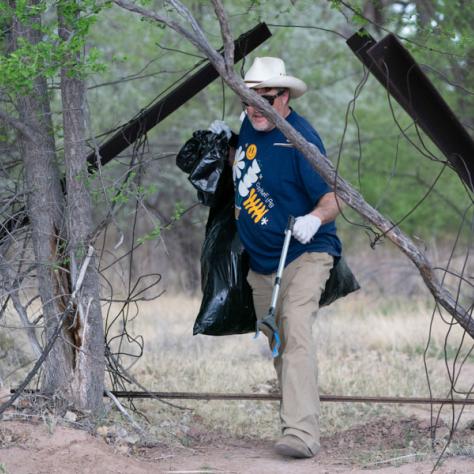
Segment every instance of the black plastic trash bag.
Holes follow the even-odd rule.
[[[321,296],[319,303],[320,306],[325,306],[330,304],[339,298],[345,296],[350,293],[359,290],[360,286],[346,262],[343,256],[335,258],[334,265],[330,272],[330,275],[326,283],[325,288]]]
[[[205,236],[201,254],[201,283],[203,295],[200,309],[193,328],[193,334],[223,335],[247,333],[255,330],[256,319],[251,290],[246,279],[249,268],[248,258],[238,237],[234,215],[234,195],[231,168],[227,162],[229,143],[224,133],[218,134],[209,131],[199,130],[194,132],[192,138],[188,140],[177,155],[176,162],[179,168],[189,174],[188,179],[198,191],[198,198],[201,203],[210,207]]]
[[[251,289],[247,282],[246,278],[248,271],[248,258],[243,248],[235,228],[233,204],[224,209],[216,217],[209,229],[209,233],[206,237],[202,251],[201,262],[203,297],[200,309],[194,325],[193,334],[221,335],[240,334],[255,331],[256,319]]]
[[[201,279],[203,295],[201,306],[193,328],[193,334],[221,335],[240,334],[255,331],[256,319],[251,289],[246,279],[249,269],[248,256],[244,250],[237,233],[234,210],[233,187],[230,167],[226,166],[223,172],[216,195],[217,205],[211,208],[206,228],[206,233],[201,255]]]
[[[189,174],[188,179],[198,191],[198,198],[201,203],[210,207],[215,204],[215,195],[220,178],[228,157],[229,147],[229,143],[225,133],[216,134],[210,131],[204,130],[199,130],[194,132],[192,138],[188,140],[179,152],[176,159],[176,163],[179,168]]]

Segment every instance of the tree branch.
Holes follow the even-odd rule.
[[[0,110],[0,118],[14,128],[28,139],[33,142],[37,139],[37,134],[29,127],[19,120],[13,117],[1,109]]]
[[[67,307],[58,319],[57,324],[52,335],[43,350],[40,356],[32,369],[9,400],[0,405],[0,417],[6,409],[10,407],[21,394],[39,370],[41,366],[52,349],[61,332],[64,323],[66,319],[72,312],[74,305],[76,302],[76,297],[81,288],[86,270],[89,265],[93,252],[93,248],[90,246],[87,254],[82,264],[78,279],[75,285],[73,292],[70,297]]]
[[[35,325],[29,321],[26,309],[21,303],[19,296],[19,288],[10,289],[10,295],[15,308],[23,325],[25,329],[35,357],[39,358],[42,352],[42,348],[36,336]]]
[[[118,409],[123,415],[131,424],[141,437],[145,437],[145,432],[144,430],[134,419],[126,410],[120,402],[115,396],[112,392],[106,389],[105,394],[111,399]]]
[[[127,10],[140,15],[144,17],[152,19],[171,28],[193,44],[196,48],[204,52],[207,58],[212,58],[212,63],[217,62],[224,63],[223,59],[214,49],[210,44],[196,21],[189,10],[180,2],[176,0],[169,0],[169,2],[181,16],[187,19],[191,26],[193,33],[179,23],[163,16],[155,12],[147,10],[137,5],[124,0],[113,0],[115,4]]]
[[[223,6],[221,0],[212,0],[214,7],[215,12],[219,22],[224,45],[224,58],[227,68],[229,72],[233,69],[234,61],[234,41],[230,29],[229,23]]]

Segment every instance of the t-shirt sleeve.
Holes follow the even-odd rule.
[[[299,169],[299,172],[303,185],[314,204],[316,204],[323,195],[332,191],[332,189],[317,172],[301,152],[296,151],[296,156]],[[321,153],[325,155],[326,153],[324,146],[321,139],[315,131],[311,135],[305,137],[307,140],[316,145]]]

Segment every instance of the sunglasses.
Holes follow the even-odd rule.
[[[273,106],[275,99],[281,96],[285,93],[286,89],[282,89],[274,95],[260,95],[260,97],[264,99],[272,106]],[[244,101],[242,101],[242,104],[244,108],[248,107],[251,105]]]

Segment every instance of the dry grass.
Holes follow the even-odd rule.
[[[368,300],[366,296],[355,294],[321,310],[314,328],[317,340],[321,393],[341,395],[396,396],[429,396],[423,356],[427,343],[433,305],[420,300]],[[192,329],[199,307],[200,299],[166,294],[154,302],[142,303],[136,316],[129,321],[127,328],[131,334],[144,336],[146,352],[130,370],[148,389],[158,391],[220,392],[268,392],[276,382],[271,359],[264,335],[255,340],[252,334],[221,337],[192,336]],[[278,402],[249,401],[185,401],[178,403],[192,410],[173,409],[156,401],[137,401],[136,405],[149,419],[152,432],[158,439],[186,444],[194,426],[232,435],[275,439],[279,434]],[[457,375],[460,362],[468,353],[473,341],[468,337],[454,363],[464,333],[455,325],[448,333],[448,326],[437,313],[434,317],[427,354],[427,365],[433,396],[446,396],[450,386],[447,367]],[[345,403],[322,403],[322,435],[328,436],[382,416],[408,416],[416,410],[405,405],[392,405]],[[1,352],[0,361],[3,376],[29,359],[25,337],[20,330],[13,331],[10,327],[0,331]],[[470,354],[458,380],[457,388],[468,391],[474,379],[474,357]],[[3,382],[13,385],[22,379],[25,368]],[[429,407],[416,408],[424,411],[424,416],[429,416]],[[121,350],[136,350],[125,343]],[[6,321],[12,325],[14,320],[10,315]],[[450,414],[446,407],[447,422]]]
[[[321,394],[426,397],[429,393],[423,358],[425,349],[427,354],[427,368],[433,396],[447,396],[450,386],[450,377],[457,378],[458,390],[469,391],[474,380],[474,356],[469,353],[473,340],[468,336],[463,343],[463,332],[456,326],[449,327],[450,319],[443,321],[439,314],[434,315],[429,345],[429,329],[432,319],[433,304],[423,299],[427,292],[419,290],[420,283],[404,265],[384,275],[384,268],[394,269],[393,262],[377,258],[381,273],[374,272],[372,268],[356,271],[364,290],[321,310],[314,328],[317,339]],[[200,299],[166,294],[154,302],[140,303],[137,317],[132,317],[127,326],[129,333],[144,336],[145,354],[132,366],[131,371],[149,390],[204,392],[267,392],[275,385],[275,379],[271,358],[264,336],[254,341],[253,334],[222,337],[192,336],[193,323],[199,308]],[[277,402],[237,401],[184,401],[177,403],[189,410],[174,409],[157,401],[142,401],[134,404],[149,420],[150,439],[183,445],[205,441],[208,433],[210,445],[221,435],[274,439],[280,434]],[[389,438],[391,445],[379,446],[376,435],[381,427],[390,431],[391,427],[403,426],[409,416],[415,414],[423,421],[429,420],[430,406],[347,403],[322,403],[322,427],[326,445],[347,446],[361,438],[367,438],[352,455],[360,466],[376,463],[383,459],[417,455],[431,450],[427,427],[423,431],[418,444],[412,445],[410,430],[402,433],[403,441],[395,446],[392,441],[397,438],[398,432]],[[0,327],[0,387],[9,388],[23,379],[32,359],[25,334],[12,310],[3,317]],[[115,409],[101,420],[112,433],[130,433],[132,428]],[[473,455],[471,444],[454,440],[450,447],[450,454]],[[465,409],[459,428],[464,428],[474,419],[474,408]],[[444,407],[442,417],[449,426],[451,414],[450,407]],[[135,351],[136,347],[125,342],[121,351]],[[449,430],[446,424],[441,432],[443,446]],[[467,362],[460,373],[460,363],[465,357]],[[145,422],[135,414],[137,421],[145,427]],[[455,407],[455,416],[460,413],[461,407]],[[473,432],[465,428],[464,434]],[[390,294],[398,294],[392,300]]]
[[[318,343],[321,393],[345,395],[429,396],[422,353],[426,347],[432,308],[423,302],[384,302],[378,305],[370,304],[362,297],[352,296],[321,311],[314,328]],[[275,379],[270,355],[264,337],[254,340],[252,334],[222,337],[192,336],[192,328],[199,306],[199,300],[180,296],[163,296],[155,302],[141,305],[139,318],[130,323],[129,330],[145,336],[145,354],[134,367],[133,372],[151,390],[163,391],[234,392],[267,391]],[[158,437],[177,437],[181,443],[186,442],[186,434],[195,419],[212,429],[220,429],[232,435],[275,438],[279,435],[278,402],[235,401],[182,402],[193,411],[170,410],[154,400],[137,404],[150,418]],[[444,358],[444,345],[452,366],[453,358],[462,339],[462,332],[455,326],[446,340],[448,326],[437,315],[434,319],[428,354],[427,365],[434,396],[446,396],[450,385]],[[408,413],[406,406],[326,403],[322,407],[322,433],[326,436],[381,415],[402,415]],[[472,380],[474,361],[471,355],[459,379],[459,387],[467,390]],[[462,354],[466,354],[468,349],[462,349]]]

